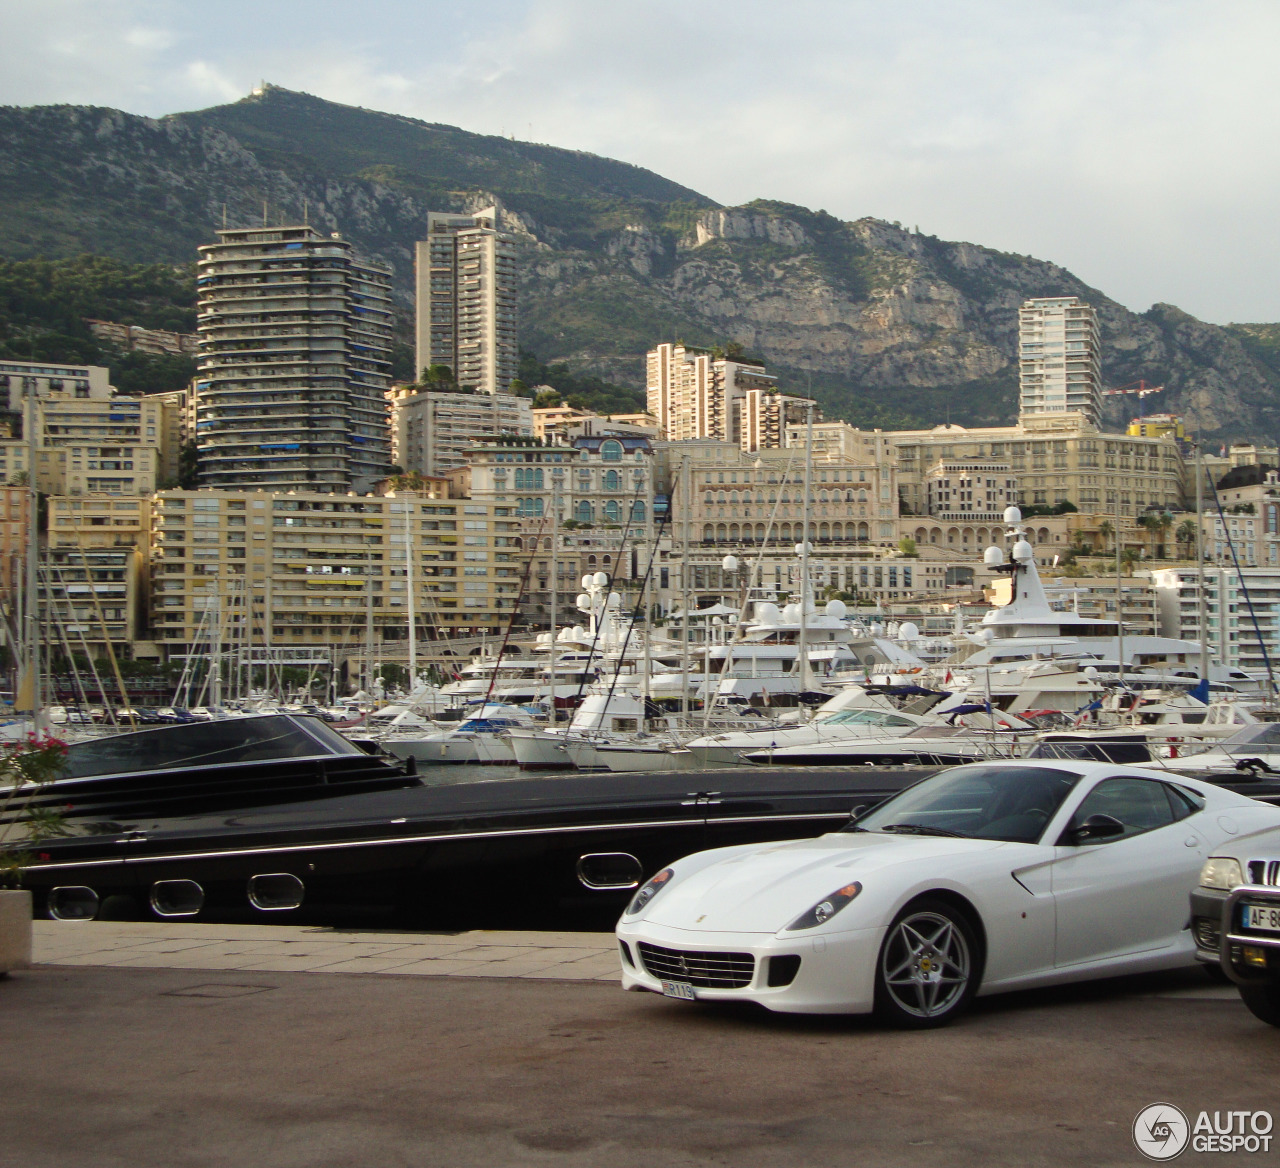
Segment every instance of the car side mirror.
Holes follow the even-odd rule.
[[[1070,834],[1076,845],[1114,837],[1124,834],[1126,829],[1123,823],[1112,816],[1099,813],[1090,816],[1082,823],[1073,828]]]

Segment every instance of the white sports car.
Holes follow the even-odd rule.
[[[726,848],[689,855],[658,873],[638,890],[618,924],[624,987],[690,1000],[746,1000],[783,1012],[844,1013],[876,1012],[899,1026],[939,1026],[961,1012],[975,995],[1194,964],[1187,900],[1206,856],[1232,836],[1280,824],[1280,809],[1198,780],[1143,769],[1088,762],[985,762],[945,770],[897,794],[839,832],[808,840]]]

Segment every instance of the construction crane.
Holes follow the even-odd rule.
[[[1137,395],[1139,399],[1139,419],[1144,415],[1144,399],[1148,396],[1164,391],[1165,387],[1151,385],[1140,379],[1140,380],[1121,387],[1102,390],[1103,396],[1130,395]]]

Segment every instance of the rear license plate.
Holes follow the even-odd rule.
[[[1245,904],[1242,910],[1242,924],[1244,928],[1270,932],[1280,932],[1280,905],[1259,906]]]
[[[688,982],[663,980],[661,983],[663,996],[688,1001],[696,1001],[694,987]]]

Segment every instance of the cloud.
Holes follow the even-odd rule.
[[[1280,90],[1273,81],[1272,47],[1280,40],[1280,8],[1265,0],[1137,0],[1029,5],[1019,0],[875,0],[737,0],[614,0],[493,0],[482,10],[419,0],[384,0],[362,7],[358,21],[345,1],[225,0],[204,9],[167,0],[45,0],[40,7],[0,0],[7,36],[0,48],[0,101],[85,101],[157,114],[242,96],[262,79],[336,100],[591,151],[643,165],[727,203],[770,197],[826,209],[847,218],[873,215],[919,225],[925,231],[1052,259],[1134,308],[1167,299],[1209,319],[1280,319],[1280,244],[1268,231],[1280,168],[1271,144],[1280,129]]]
[[[203,60],[188,62],[182,69],[182,78],[191,92],[201,94],[205,100],[234,101],[244,96],[244,89],[213,65]]]
[[[133,47],[152,52],[163,51],[173,46],[177,39],[171,31],[159,28],[135,27],[127,32],[124,36],[125,43]]]

